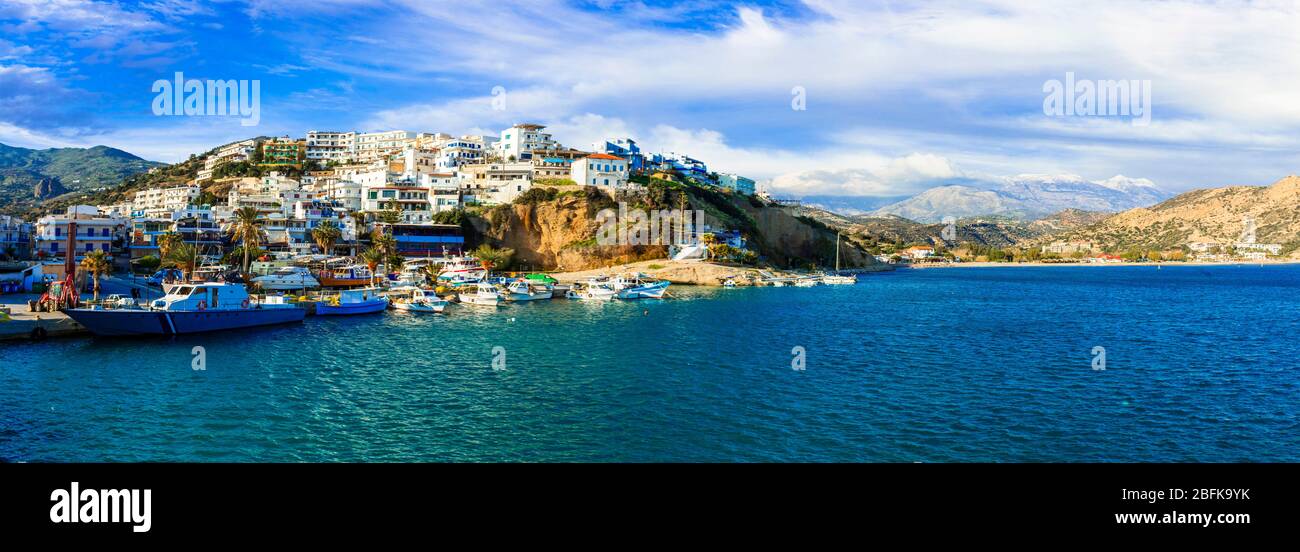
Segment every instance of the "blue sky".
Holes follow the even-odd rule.
[[[1300,72],[1300,19],[1294,3],[927,1],[808,0],[803,2],[469,1],[185,1],[0,0],[0,142],[29,147],[112,145],[154,160],[173,161],[230,141],[255,135],[300,135],[311,129],[494,133],[516,121],[542,122],[565,144],[583,148],[602,136],[631,135],[650,151],[682,151],[706,160],[712,169],[750,175],[786,195],[898,196],[945,183],[994,180],[1016,174],[1077,174],[1096,181],[1119,174],[1148,179],[1171,191],[1235,184],[1266,184],[1293,172],[1300,159],[1300,105],[1293,98]],[[150,84],[178,72],[197,79],[245,79],[261,81],[261,120],[257,127],[241,127],[237,118],[154,116]],[[1051,117],[1043,114],[1044,83],[1068,72],[1089,80],[1122,79],[1152,82],[1151,124],[1137,127],[1124,117]],[[806,111],[790,108],[794,87],[806,90]],[[506,110],[493,110],[491,90],[503,86]]]

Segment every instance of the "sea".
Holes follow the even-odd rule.
[[[442,315],[391,312],[352,317],[310,317],[300,324],[167,338],[70,338],[0,344],[0,462],[1296,462],[1300,455],[1300,266],[1207,266],[1004,267],[901,270],[862,276],[856,285],[719,289],[673,286],[667,299],[597,303],[558,299],[490,308],[453,305]]]

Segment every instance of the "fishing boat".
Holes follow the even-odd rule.
[[[471,256],[446,256],[436,262],[438,270],[438,280],[454,282],[475,282],[481,280],[487,275],[487,271],[480,260]]]
[[[263,290],[290,290],[313,289],[321,286],[308,268],[293,266],[282,267],[267,275],[255,277],[251,281],[260,285]]]
[[[333,315],[348,315],[367,314],[381,312],[389,306],[389,300],[380,294],[377,288],[362,288],[362,289],[344,290],[317,303],[316,314],[324,316]]]
[[[483,282],[478,282],[461,286],[467,288],[458,294],[459,300],[462,304],[478,305],[483,306],[499,306],[505,301],[497,288],[490,284]]]
[[[518,279],[509,283],[505,287],[505,291],[504,298],[509,301],[529,301],[545,299],[551,299],[553,295],[551,288],[545,284],[537,283],[524,279]]]
[[[326,268],[315,275],[321,287],[354,287],[372,285],[373,272],[365,265],[351,264],[330,268]]]
[[[616,291],[616,296],[621,299],[662,298],[670,283],[666,280],[655,280],[642,273],[638,273],[628,276],[619,276],[613,280],[613,286]]]
[[[393,309],[411,312],[419,312],[440,313],[444,311],[449,301],[439,298],[435,293],[416,287],[408,288],[396,288],[390,291],[391,296],[395,291],[399,297],[392,301]]]
[[[254,301],[249,295],[243,283],[229,282],[200,283],[173,286],[163,298],[152,301],[144,309],[118,309],[86,308],[64,310],[67,315],[96,335],[111,336],[188,334],[296,322],[302,322],[307,311],[294,305],[277,302]]]
[[[576,283],[566,292],[565,297],[572,299],[604,301],[612,300],[616,295],[616,291],[605,283]]]

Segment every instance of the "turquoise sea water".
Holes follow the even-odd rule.
[[[1070,461],[1300,461],[1300,267],[1078,267],[931,269],[865,276],[857,286],[712,290],[672,287],[677,299],[603,304],[559,300],[491,309],[452,306],[446,316],[390,313],[361,317],[309,318],[304,324],[166,339],[72,339],[0,345],[0,459],[11,461]],[[191,369],[193,346],[206,349],[206,371]],[[805,371],[792,370],[793,347],[806,351]],[[1106,370],[1095,370],[1092,349],[1105,347]],[[505,370],[493,370],[494,347],[504,348]]]

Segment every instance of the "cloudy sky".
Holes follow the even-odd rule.
[[[1022,173],[1076,174],[1095,181],[1119,174],[1150,179],[1169,191],[1234,184],[1264,184],[1296,172],[1300,157],[1300,10],[1294,2],[933,1],[808,0],[787,2],[635,1],[476,1],[262,0],[186,1],[0,0],[0,143],[28,147],[111,145],[154,160],[174,161],[232,140],[257,135],[302,135],[307,129],[436,131],[457,134],[496,132],[519,120],[547,124],[561,142],[583,148],[602,136],[632,136],[648,151],[683,151],[708,162],[712,170],[744,173],[787,195],[899,196],[940,184]],[[232,117],[163,117],[153,115],[151,83],[180,71],[188,78],[259,80],[261,88],[261,123],[248,128]],[[1044,84],[1070,73],[1078,80],[1150,81],[1150,125],[1141,126],[1122,116],[1049,116],[1044,113]]]

